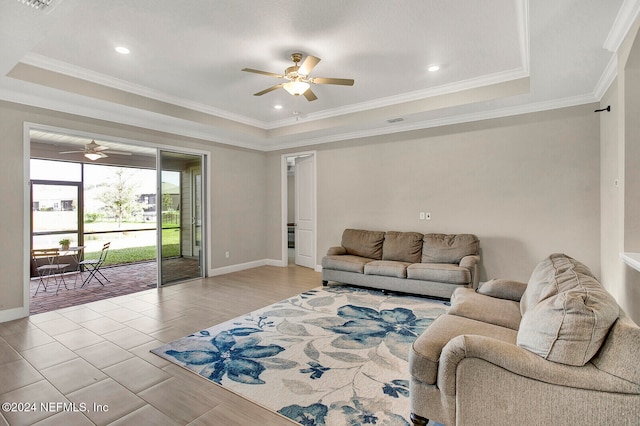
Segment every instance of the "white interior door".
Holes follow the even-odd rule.
[[[315,269],[316,258],[315,253],[315,234],[316,230],[315,205],[315,160],[313,155],[309,156],[301,157],[296,158],[295,167],[295,221],[296,225],[295,236],[295,263],[298,265]]]

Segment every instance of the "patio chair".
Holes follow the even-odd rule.
[[[99,276],[100,276],[109,283],[111,281],[103,275],[100,269],[106,259],[110,245],[110,242],[106,242],[103,246],[102,250],[98,259],[94,259],[84,260],[79,262],[80,267],[86,268],[88,270],[89,274],[83,282],[81,288],[90,281],[94,278],[103,286],[105,286]]]
[[[35,270],[38,273],[39,281],[34,297],[42,285],[43,291],[47,291],[47,285],[52,277],[57,285],[56,294],[57,295],[60,288],[60,284],[64,284],[66,290],[67,288],[63,275],[66,269],[71,264],[59,262],[60,254],[58,248],[52,248],[48,249],[32,249],[31,254]]]

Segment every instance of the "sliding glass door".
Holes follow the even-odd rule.
[[[202,240],[203,232],[203,183],[202,179],[204,163],[203,155],[196,155],[160,150],[158,157],[158,186],[160,195],[157,200],[158,240],[159,253],[158,272],[158,282],[160,286],[204,276],[205,267],[204,262],[204,248]]]

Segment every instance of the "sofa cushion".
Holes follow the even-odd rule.
[[[565,255],[555,254],[542,261],[542,266],[534,271],[536,279],[533,291],[527,295],[531,280],[523,297],[527,296],[526,305],[518,333],[517,344],[522,347],[550,361],[575,366],[581,366],[587,363],[599,350],[611,327],[621,312],[615,300],[601,285],[584,265]],[[536,304],[532,305],[530,301],[540,299]]]
[[[423,239],[422,258],[422,263],[459,263],[462,258],[468,255],[476,255],[479,251],[479,241],[476,235],[468,234],[438,234],[432,233],[424,235]]]
[[[322,268],[337,270],[348,272],[364,273],[364,266],[372,259],[350,255],[336,255],[334,256],[325,256],[322,260]]]
[[[385,233],[381,231],[372,231],[353,229],[346,229],[343,233],[341,245],[345,248],[347,254],[378,260],[382,260],[382,249]]]
[[[382,260],[386,260],[413,263],[418,263],[421,261],[423,240],[423,234],[412,232],[402,232],[390,231],[385,233],[383,245],[383,251]]]
[[[453,284],[467,284],[471,282],[471,272],[466,268],[460,267],[456,265],[447,263],[415,263],[407,266],[407,278],[411,279],[431,281],[441,282]]]
[[[452,339],[460,335],[474,334],[493,338],[514,344],[516,339],[516,331],[503,327],[459,316],[445,314],[440,316],[415,340],[409,353],[409,369],[411,375],[426,384],[436,384],[438,367],[443,347]]]
[[[364,275],[374,275],[394,277],[401,278],[406,278],[407,274],[406,270],[410,263],[404,262],[388,261],[383,260],[379,261],[372,261],[368,263],[364,267]]]
[[[556,253],[550,255],[538,264],[533,271],[520,301],[521,307],[521,313],[524,315],[527,310],[541,301],[547,298],[555,295],[563,291],[579,286],[579,281],[575,279],[575,274],[593,277],[591,271],[582,263],[564,254]]]
[[[519,303],[514,301],[496,298],[481,294],[476,293],[472,288],[457,288],[452,295],[451,300],[451,306],[447,314],[460,316],[516,330],[518,330],[521,318]]]

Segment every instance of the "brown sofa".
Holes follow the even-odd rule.
[[[330,248],[322,261],[322,275],[323,285],[327,285],[329,281],[394,291],[444,298],[450,298],[454,290],[459,287],[478,288],[479,239],[473,234],[423,234],[415,232],[376,231],[353,229],[346,229],[342,236],[341,246]]]
[[[458,289],[453,295],[449,311],[437,318],[413,344],[409,357],[411,406],[413,425],[425,425],[427,418],[446,425],[575,425],[579,424],[640,425],[640,329],[621,309],[613,298],[601,285],[586,266],[564,254],[553,254],[536,266],[528,284],[505,280],[492,280],[483,284],[477,292],[470,289]]]

